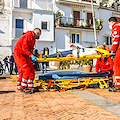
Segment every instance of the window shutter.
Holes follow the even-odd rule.
[[[47,30],[50,30],[50,21],[47,21]]]

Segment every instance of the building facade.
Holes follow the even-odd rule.
[[[56,0],[55,2],[55,6],[56,20],[56,24],[55,35],[56,45],[57,49],[70,49],[70,45],[72,44],[72,45],[76,44],[76,43],[81,45],[85,47],[95,47],[95,40],[94,35],[93,22],[92,9],[91,2],[87,0]],[[99,0],[95,0],[94,2],[93,0],[94,7],[94,11],[96,22],[96,23],[99,23],[99,9],[100,3],[99,5]],[[102,25],[100,29],[100,25],[98,24],[99,26],[98,25],[96,29],[97,33],[97,39],[100,31],[101,31],[102,27]]]
[[[12,54],[15,45],[19,37],[25,32],[29,30],[33,30],[36,26],[37,27],[41,28],[42,32],[42,34],[40,38],[36,43],[35,48],[37,48],[39,52],[40,53],[43,48],[47,46],[49,48],[49,52],[52,53],[56,52],[60,49],[70,49],[70,45],[72,44],[73,45],[77,44],[81,45],[85,47],[95,47],[95,42],[93,24],[93,18],[92,13],[91,0],[0,0],[0,39],[1,37],[0,44],[0,60],[1,60],[6,56]],[[95,19],[98,45],[102,45],[104,42],[111,47],[112,43],[111,35],[111,31],[108,26],[108,21],[109,17],[114,16],[118,18],[119,21],[120,19],[120,9],[118,5],[116,6],[117,3],[113,0],[113,1],[106,2],[106,0],[93,0],[94,10]]]
[[[11,55],[14,51],[14,47],[19,37],[24,33],[29,30],[33,30],[34,28],[38,27],[42,30],[42,34],[39,40],[37,40],[35,47],[39,52],[40,53],[43,48],[47,46],[49,48],[49,52],[52,53],[55,48],[54,47],[54,15],[53,11],[52,0],[30,0],[1,0],[4,2],[1,4],[0,5],[4,7],[2,8],[1,6],[0,21],[0,35],[1,39],[0,46],[1,51],[0,54],[0,59],[2,59],[6,56]]]

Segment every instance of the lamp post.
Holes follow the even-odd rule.
[[[93,4],[93,0],[91,0],[92,11],[93,23],[94,32],[95,44],[96,48],[98,45],[97,39],[96,30],[95,20],[94,9]]]

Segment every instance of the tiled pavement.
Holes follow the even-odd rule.
[[[118,117],[112,114],[93,104],[75,95],[69,91],[61,92],[45,92],[41,89],[40,92],[36,92],[35,94],[27,95],[18,91],[16,91],[16,84],[12,84],[12,81],[17,79],[1,79],[0,82],[0,120],[120,120]],[[91,88],[86,90],[88,91],[104,97],[106,98],[120,103],[120,98],[119,93],[111,93],[106,90],[108,89],[103,89],[103,90],[98,88],[94,89]]]

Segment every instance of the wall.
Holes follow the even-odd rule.
[[[33,23],[32,25],[33,21],[33,17],[32,13],[27,13],[23,12],[25,13],[21,12],[13,12],[13,22],[12,20],[13,24],[12,22],[13,33],[13,37],[14,37],[15,27],[15,23],[16,25],[15,20],[18,19],[23,19],[24,21],[24,32],[28,31],[29,30],[33,30],[34,28],[33,27]]]
[[[103,27],[101,31],[99,33],[99,41],[97,41],[101,44],[99,45],[102,45],[104,41],[103,39],[103,36],[107,36],[105,35],[110,36],[111,36],[111,30],[109,28],[108,24],[108,20],[111,16],[112,18],[112,11],[107,10],[103,9],[100,9],[99,12],[100,17],[103,21]],[[104,12],[104,16],[103,14]]]
[[[69,32],[68,30],[57,29],[55,30],[56,36],[55,34],[55,39],[56,45],[55,43],[56,49],[56,50],[61,49],[66,49],[66,46],[65,45],[67,44],[66,39],[66,37]]]
[[[44,11],[37,11],[33,14],[34,20],[33,22],[34,28],[37,27],[41,28],[41,22],[48,22],[48,30],[42,30],[42,35],[41,33],[40,41],[52,41],[50,42],[54,41],[54,14],[52,12]]]
[[[6,56],[10,54],[10,50],[11,46],[10,48],[11,42],[10,44],[9,33],[10,35],[9,30],[9,16],[4,14],[0,15],[0,60],[4,58]]]
[[[83,31],[82,34],[82,46],[86,47],[93,46],[95,47],[95,40],[94,35],[94,31],[88,32],[90,31]]]

